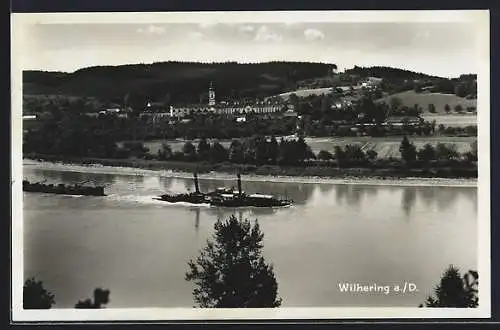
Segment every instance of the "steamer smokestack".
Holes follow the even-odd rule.
[[[194,174],[195,190],[197,194],[200,193],[199,186],[198,177],[196,171]]]
[[[238,191],[240,197],[242,194],[241,178],[241,177],[240,173],[237,174],[238,186]]]

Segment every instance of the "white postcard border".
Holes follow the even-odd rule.
[[[491,317],[490,240],[490,88],[489,60],[490,52],[489,11],[469,10],[457,11],[358,11],[334,12],[330,11],[276,12],[249,12],[129,13],[59,13],[11,14],[12,64],[12,240],[12,321],[124,321],[205,320],[336,319],[445,318],[487,318]],[[22,74],[23,26],[29,24],[58,23],[62,24],[91,23],[196,23],[206,23],[267,22],[292,24],[298,22],[446,22],[469,21],[476,22],[480,39],[480,70],[478,74],[478,149],[479,159],[478,182],[478,269],[480,276],[479,296],[481,304],[476,309],[428,308],[347,308],[294,308],[256,309],[222,309],[158,308],[83,310],[74,309],[22,310],[23,262],[22,152]]]

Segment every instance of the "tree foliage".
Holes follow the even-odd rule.
[[[434,104],[429,104],[428,107],[428,111],[431,113],[436,113],[436,109]]]
[[[317,158],[321,160],[330,160],[334,158],[333,154],[328,151],[324,150],[320,150],[318,153]]]
[[[210,155],[211,151],[211,148],[209,143],[208,143],[206,138],[202,138],[198,144],[197,152],[200,159],[208,159]]]
[[[158,159],[161,160],[167,160],[172,158],[174,154],[170,145],[166,143],[162,143],[162,147],[159,151],[158,149]]]
[[[437,156],[436,155],[436,151],[434,147],[430,144],[429,143],[425,144],[423,148],[418,151],[417,155],[418,159],[424,161],[424,162],[428,162],[432,160],[435,160]]]
[[[89,298],[84,300],[79,300],[77,304],[76,303],[75,308],[80,309],[97,309],[104,308],[109,302],[110,291],[100,288],[96,288],[93,293],[93,300]]]
[[[395,109],[397,109],[402,106],[402,102],[401,98],[397,97],[393,97],[390,99],[391,109],[397,110]]]
[[[436,148],[436,158],[440,160],[448,160],[455,159],[459,157],[459,154],[456,149],[456,145],[452,144],[437,143]]]
[[[253,226],[248,220],[238,220],[234,215],[225,220],[219,219],[215,224],[215,233],[212,241],[208,241],[206,246],[195,261],[191,260],[188,262],[189,270],[186,274],[186,280],[194,282],[196,287],[193,291],[194,300],[199,307],[208,308],[212,307],[225,308],[254,308],[277,307],[281,305],[281,299],[277,297],[278,285],[271,265],[266,264],[261,252],[263,236],[257,220]]]
[[[445,270],[442,276],[440,282],[434,289],[434,294],[428,297],[424,304],[422,304],[418,307],[441,307],[464,308],[473,308],[478,307],[479,302],[478,293],[478,272],[476,271],[470,270],[462,276],[458,268],[451,265]]]
[[[366,152],[366,155],[368,159],[373,161],[374,160],[377,158],[378,154],[374,149],[371,149]]]
[[[192,142],[189,141],[185,143],[183,147],[183,151],[184,157],[188,160],[193,161],[197,159],[196,147],[194,146]]]
[[[37,280],[34,278],[30,278],[25,281],[23,288],[23,309],[50,309],[55,303],[55,295],[53,294],[45,288],[42,281]]]
[[[209,158],[211,162],[217,163],[226,161],[229,159],[229,155],[228,150],[227,150],[218,142],[214,142],[210,149]]]
[[[408,138],[404,135],[402,142],[401,142],[399,150],[401,154],[402,159],[407,163],[411,163],[411,162],[415,161],[417,153],[416,148],[414,144],[409,142]]]

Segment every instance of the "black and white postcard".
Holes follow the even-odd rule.
[[[12,171],[13,217],[12,221],[13,321],[81,321],[432,318],[490,318],[490,259],[489,12],[466,11],[341,11],[12,14]]]

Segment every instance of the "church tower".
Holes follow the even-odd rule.
[[[209,91],[209,105],[210,107],[214,107],[216,103],[215,98],[215,90],[212,82],[210,82]]]

